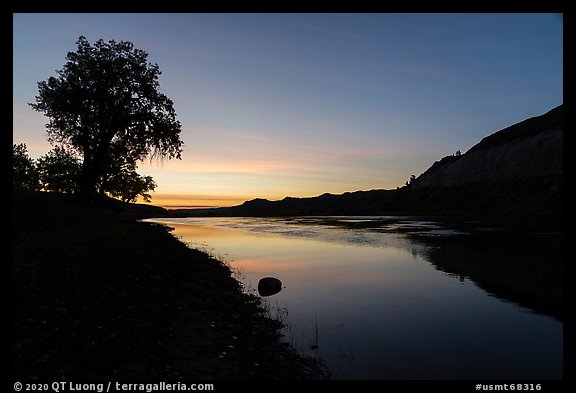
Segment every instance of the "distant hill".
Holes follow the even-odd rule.
[[[278,201],[255,199],[234,207],[214,209],[170,211],[170,215],[177,216],[205,215],[222,216],[350,215],[386,215],[409,214],[444,215],[558,215],[562,213],[563,169],[563,104],[540,116],[531,118],[496,132],[484,138],[464,154],[447,156],[436,162],[408,185],[394,190],[356,191],[339,195],[327,194],[309,198],[288,198]]]

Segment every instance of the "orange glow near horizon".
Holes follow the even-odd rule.
[[[291,290],[297,290],[299,286],[298,282],[305,282],[310,274],[321,276],[343,287],[349,286],[386,283],[388,287],[400,286],[407,282],[405,274],[410,277],[409,281],[413,283],[421,279],[421,274],[411,269],[415,266],[420,267],[415,261],[414,255],[405,248],[392,247],[366,247],[336,242],[329,242],[303,237],[293,237],[261,232],[256,232],[219,226],[221,219],[207,219],[198,223],[184,223],[168,222],[164,225],[174,228],[173,235],[192,248],[203,250],[229,265],[235,273],[240,275],[243,281],[254,286],[261,277],[270,275],[284,278],[290,283]],[[377,272],[385,266],[398,266],[398,275],[382,277]],[[366,274],[358,274],[350,260],[362,260]]]
[[[144,203],[165,208],[169,210],[178,209],[209,208],[234,206],[239,205],[246,201],[253,198],[249,197],[235,196],[198,195],[185,195],[175,194],[151,193],[152,199],[150,203],[146,203],[140,198],[136,203]]]
[[[388,144],[384,146],[359,146],[357,141],[350,137],[341,137],[338,141],[328,140],[317,146],[306,138],[294,136],[283,141],[267,135],[265,130],[219,128],[194,126],[186,123],[182,127],[196,136],[194,144],[184,146],[181,160],[150,161],[145,160],[139,164],[138,173],[154,177],[158,186],[152,197],[152,204],[171,209],[190,206],[197,207],[216,207],[233,206],[255,198],[278,200],[288,197],[311,197],[327,193],[340,194],[346,192],[384,188],[395,188],[406,181],[412,173],[419,174],[421,170],[404,162],[411,148],[405,144]],[[386,157],[386,166],[380,163],[381,157]]]

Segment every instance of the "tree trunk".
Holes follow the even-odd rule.
[[[109,145],[110,145],[111,137],[108,140],[102,141],[97,149],[90,154],[89,151],[85,151],[80,184],[80,193],[81,203],[88,208],[94,209],[94,199],[96,195],[96,185],[104,167]]]
[[[80,182],[80,201],[83,206],[88,209],[94,209],[94,198],[96,182],[96,178],[94,174],[93,162],[90,156],[85,153],[82,168]]]

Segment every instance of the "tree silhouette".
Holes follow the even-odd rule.
[[[110,194],[115,197],[121,200],[126,204],[136,201],[138,196],[142,196],[145,202],[151,202],[151,197],[148,191],[152,191],[156,188],[156,184],[151,176],[141,176],[134,171],[123,171],[113,176],[109,180]]]
[[[157,64],[148,63],[146,51],[134,48],[133,43],[97,40],[93,46],[82,35],[77,42],[77,51],[66,54],[67,61],[61,70],[57,70],[58,77],[51,77],[46,81],[38,82],[39,93],[35,103],[29,104],[36,110],[43,113],[50,119],[47,125],[48,140],[52,143],[62,144],[76,151],[83,158],[79,182],[81,199],[91,205],[99,183],[111,175],[112,163],[122,162],[125,167],[136,168],[138,162],[147,157],[163,159],[180,158],[183,144],[180,138],[181,127],[170,99],[159,91],[158,77],[161,73]]]
[[[69,193],[77,193],[81,169],[81,165],[79,160],[71,151],[67,150],[64,147],[56,146],[44,156],[40,157],[37,161],[37,168],[39,173],[41,185],[44,190],[52,192]]]
[[[20,144],[13,144],[13,155],[12,159],[13,167],[13,188],[17,190],[25,189],[28,190],[40,190],[40,184],[38,171],[33,159],[28,156],[27,148],[26,144],[22,143]]]

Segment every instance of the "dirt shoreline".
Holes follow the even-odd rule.
[[[28,380],[118,380],[122,381],[263,380],[326,379],[328,375],[320,360],[302,357],[281,340],[281,323],[268,318],[257,296],[246,294],[225,264],[202,252],[190,249],[171,235],[165,226],[141,222],[106,209],[84,210],[64,196],[46,193],[14,193],[13,228],[13,377]]]

